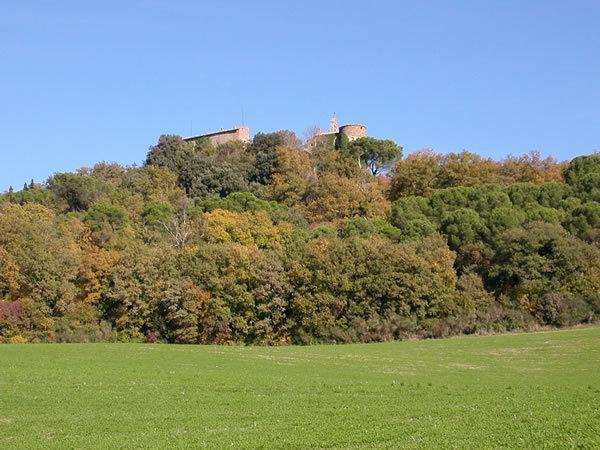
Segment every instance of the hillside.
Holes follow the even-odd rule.
[[[565,164],[533,153],[496,161],[467,152],[442,155],[427,150],[403,156],[402,148],[392,141],[369,138],[315,139],[308,147],[290,131],[256,135],[252,142],[231,141],[217,146],[205,139],[186,141],[176,136],[162,136],[141,167],[125,167],[103,162],[75,173],[56,173],[43,184],[27,183],[21,191],[10,190],[0,196],[0,342],[129,342],[287,344],[367,342],[570,326],[597,321],[600,314],[600,155],[581,156]]]

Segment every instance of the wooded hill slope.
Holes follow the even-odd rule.
[[[439,337],[453,334],[528,329],[544,326],[566,326],[598,320],[600,309],[600,155],[581,156],[566,164],[534,154],[493,161],[468,152],[444,155],[425,150],[402,158],[402,149],[390,141],[365,138],[352,142],[323,142],[308,153],[291,131],[257,135],[249,146],[236,141],[215,148],[206,142],[189,143],[176,136],[162,136],[140,168],[101,163],[74,173],[53,174],[43,185],[32,183],[0,195],[0,342],[160,341],[182,343],[230,343],[283,344],[292,343],[378,341],[414,336]]]

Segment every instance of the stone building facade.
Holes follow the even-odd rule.
[[[346,124],[338,126],[335,114],[330,120],[329,131],[323,131],[317,130],[315,136],[308,141],[308,146],[313,147],[324,139],[329,139],[336,143],[343,135],[351,142],[357,139],[367,136],[367,126],[360,124]]]
[[[339,132],[343,134],[347,137],[350,142],[355,140],[359,138],[366,137],[367,135],[367,129],[365,125],[359,124],[347,124],[343,125],[339,128]]]
[[[238,127],[240,128],[223,129],[219,131],[210,133],[183,138],[183,140],[191,142],[207,138],[213,146],[220,145],[228,142],[237,140],[248,144],[251,141],[250,136],[250,131],[248,127]]]

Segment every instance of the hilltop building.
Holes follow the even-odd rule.
[[[335,113],[330,120],[329,131],[323,131],[317,129],[315,134],[307,143],[308,150],[324,140],[328,140],[332,143],[338,145],[344,139],[350,142],[363,137],[367,137],[367,126],[360,124],[346,124],[338,126]],[[184,141],[191,142],[207,139],[213,145],[219,145],[234,141],[240,141],[244,143],[251,143],[250,131],[249,127],[235,127],[237,128],[223,129],[217,131],[183,138]]]
[[[313,138],[310,139],[308,143],[309,147],[314,147],[316,144],[324,139],[329,139],[333,142],[339,141],[340,139],[345,138],[350,142],[363,137],[367,137],[367,126],[360,124],[345,124],[338,127],[336,115],[334,114],[330,120],[329,129],[328,131],[324,131],[318,130]]]
[[[212,145],[217,145],[224,144],[228,142],[238,140],[248,144],[251,141],[250,136],[250,131],[248,127],[237,127],[239,128],[224,129],[214,132],[183,138],[184,141],[193,142],[202,139],[208,139]]]

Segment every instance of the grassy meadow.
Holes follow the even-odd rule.
[[[600,447],[600,328],[583,328],[542,333],[353,345],[290,347],[245,347],[132,344],[53,344],[0,346],[0,448],[81,447],[113,448],[134,447],[424,447]]]

